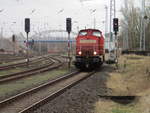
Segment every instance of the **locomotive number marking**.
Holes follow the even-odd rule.
[[[96,43],[96,40],[80,40],[80,43]]]

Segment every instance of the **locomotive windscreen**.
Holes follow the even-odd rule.
[[[79,36],[83,36],[87,35],[87,31],[83,31],[79,33]]]
[[[98,31],[94,31],[92,34],[92,35],[97,37],[101,37],[101,33]]]

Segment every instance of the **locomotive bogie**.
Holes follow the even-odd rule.
[[[80,56],[76,56],[75,66],[80,69],[95,69],[99,67],[103,64],[103,59],[101,57],[97,56],[92,57]]]

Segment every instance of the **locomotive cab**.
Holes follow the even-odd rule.
[[[104,59],[104,39],[102,35],[102,32],[98,30],[94,29],[87,29],[79,31],[79,33],[76,39],[76,55],[75,66],[80,69],[89,68],[94,68],[98,67],[103,63]]]

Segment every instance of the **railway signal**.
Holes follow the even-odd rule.
[[[70,35],[70,33],[72,29],[72,22],[71,18],[67,18],[66,21],[66,30]]]
[[[12,42],[15,42],[16,38],[15,40],[15,35],[13,33],[12,38]]]
[[[118,18],[114,18],[113,21],[113,29],[115,33],[116,36],[119,29],[118,22]]]
[[[16,37],[13,33],[12,37],[13,47],[13,53],[15,56],[15,47]]]
[[[27,35],[27,67],[29,64],[29,51],[28,48],[29,50],[28,39],[28,35],[30,31],[30,18],[25,18],[25,31]]]
[[[25,18],[25,32],[28,33],[30,32],[30,18]]]
[[[113,21],[113,30],[115,34],[115,40],[116,54],[116,65],[118,69],[118,60],[119,54],[118,56],[119,50],[118,43],[117,32],[119,31],[118,18],[114,18]]]
[[[68,59],[69,57],[68,67],[70,70],[71,63],[70,50],[71,52],[70,48],[71,50],[70,45],[70,33],[72,30],[72,19],[70,18],[66,18],[66,30],[68,33]]]

